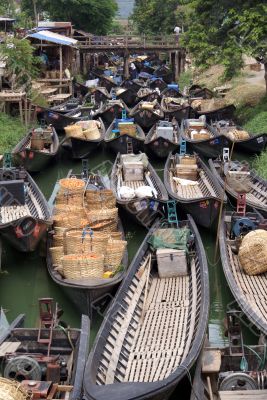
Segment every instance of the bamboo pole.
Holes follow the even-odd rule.
[[[59,92],[61,95],[62,91],[62,87],[63,71],[63,59],[62,50],[62,46],[61,44],[59,49],[60,65],[60,87]]]

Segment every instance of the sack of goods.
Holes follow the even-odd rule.
[[[74,124],[72,125],[66,126],[64,129],[65,133],[67,138],[83,138],[82,127],[78,125]]]
[[[251,189],[251,179],[250,172],[248,171],[231,171],[231,170],[227,172],[226,177],[226,181],[227,185],[231,187],[235,192],[240,193],[249,193]]]
[[[140,106],[142,108],[140,109],[152,111],[154,109],[155,105],[155,103],[153,102],[142,102]]]
[[[239,251],[238,256],[240,264],[244,270],[248,275],[256,275],[267,272],[267,231],[260,229],[249,232],[243,239]]]
[[[245,140],[250,138],[249,133],[246,131],[235,129],[230,129],[226,135],[227,136],[233,141],[240,140]]]
[[[135,190],[127,186],[121,186],[118,191],[118,193],[121,199],[130,200],[134,198],[135,198]]]
[[[127,135],[131,136],[136,137],[136,125],[132,122],[120,122],[119,121],[118,126],[120,133],[120,135]]]
[[[96,140],[100,139],[101,135],[100,131],[101,125],[99,121],[94,120],[91,120],[87,121],[80,121],[75,124],[71,125],[68,126],[64,128],[66,136],[67,137],[71,138],[75,138],[89,140]]]
[[[146,198],[144,197],[152,198],[153,196],[153,189],[149,186],[141,186],[135,189],[135,193],[136,197],[141,198]]]

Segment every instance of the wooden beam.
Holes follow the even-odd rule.
[[[63,57],[62,50],[62,46],[61,44],[59,50],[59,54],[60,60],[59,58],[60,66],[60,84],[62,84],[63,74]],[[60,94],[62,93],[62,89],[60,87]]]

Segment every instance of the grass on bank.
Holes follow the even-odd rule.
[[[4,113],[0,113],[0,154],[4,154],[6,152],[10,152],[12,149],[26,133],[25,126],[21,122],[19,118],[10,116]]]
[[[263,152],[258,156],[256,156],[253,162],[253,167],[257,172],[258,175],[267,180],[267,150],[266,150]]]

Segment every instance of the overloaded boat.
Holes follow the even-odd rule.
[[[143,399],[168,399],[177,385],[194,364],[201,350],[205,335],[209,311],[209,289],[207,260],[200,236],[192,218],[188,215],[188,220],[180,223],[176,228],[166,223],[155,222],[134,258],[127,274],[101,326],[88,359],[84,376],[84,394],[86,400],[117,399],[119,394],[120,400]]]

